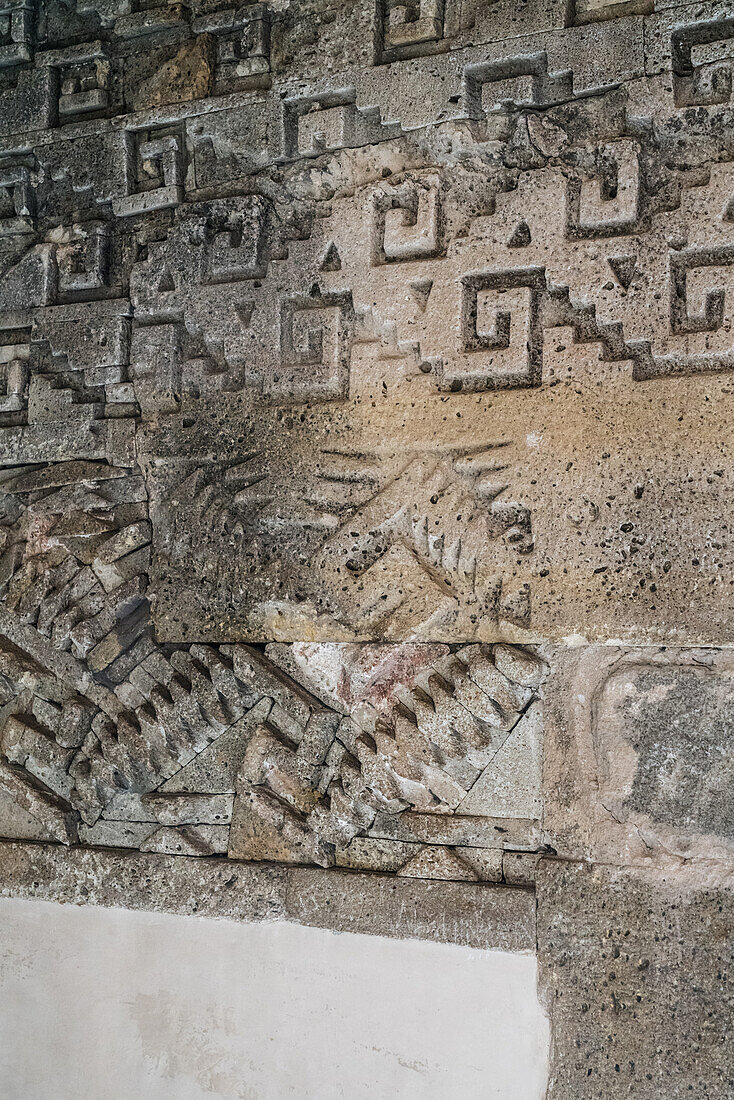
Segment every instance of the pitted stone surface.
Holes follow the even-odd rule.
[[[73,458],[141,463],[152,510],[151,600],[160,641],[561,641],[566,638],[718,644],[732,641],[731,514],[731,277],[734,248],[730,19],[724,7],[624,2],[502,4],[377,0],[253,3],[237,9],[209,0],[191,6],[10,3],[0,79],[6,135],[0,139],[0,363],[5,381],[0,459],[13,465]]]
[[[734,895],[728,890],[675,878],[647,876],[640,872],[544,861],[538,877],[539,924],[538,944],[541,967],[541,990],[549,1010],[555,1046],[548,1093],[549,1100],[612,1100],[623,1097],[683,1099],[693,1095],[712,1100],[727,1100],[734,1088],[734,1068],[730,1048],[732,938],[734,927]]]
[[[64,852],[55,846],[0,843],[0,891],[4,896],[31,897],[78,905],[89,904],[176,913],[215,919],[252,921],[283,920],[341,931],[430,940],[505,951],[531,952],[535,946],[535,900],[532,890],[479,886],[473,883],[427,883],[374,875],[328,873],[315,869],[277,867],[215,860],[189,860],[163,855],[132,856],[128,853],[74,850]]]
[[[0,7],[0,837],[8,892],[250,919],[283,918],[335,928],[534,950],[535,877],[541,874],[539,940],[555,1031],[551,1089],[563,1096],[728,1096],[731,1056],[715,1047],[728,1008],[719,974],[734,867],[732,664],[734,589],[732,561],[734,334],[734,19],[726,2],[661,0],[271,0],[232,6],[225,0],[9,0]],[[662,958],[632,1013],[594,952],[614,920]],[[679,1041],[699,1045],[710,1066],[673,1049],[677,954],[717,973],[688,988]]]
[[[546,840],[564,857],[638,866],[692,859],[714,864],[721,881],[731,880],[734,845],[732,838],[734,734],[731,714],[733,665],[731,650],[593,647],[556,652],[553,677],[546,682],[544,692],[544,823]]]

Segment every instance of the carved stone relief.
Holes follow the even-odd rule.
[[[734,22],[726,4],[651,0],[275,0],[235,6],[216,0],[171,4],[147,0],[8,0],[0,5],[0,836],[18,841],[216,860],[390,877],[532,889],[540,866],[543,896],[597,897],[570,864],[604,865],[635,876],[678,874],[729,888],[732,856],[732,560],[734,337]],[[554,1095],[590,1097],[580,1065],[553,1077]],[[562,953],[569,929],[547,918],[543,951]],[[674,1095],[664,1074],[649,1095]]]

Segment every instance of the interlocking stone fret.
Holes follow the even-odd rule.
[[[734,358],[734,22],[723,3],[668,0],[381,0],[163,3],[156,0],[0,2],[0,832],[20,839],[191,857],[247,859],[530,888],[545,857],[606,861],[727,860],[725,647],[734,641],[731,527]],[[676,705],[699,700],[704,743],[677,728]]]

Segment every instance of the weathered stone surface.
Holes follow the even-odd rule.
[[[2,476],[4,596],[0,610],[2,706],[0,785],[17,809],[7,818],[9,835],[60,840],[202,857],[229,852],[231,857],[346,866],[431,877],[502,880],[502,852],[539,849],[539,692],[548,664],[532,647],[367,646],[343,644],[262,650],[244,646],[171,645],[154,638],[148,601],[149,525],[144,482],[136,468],[74,459],[8,468]],[[350,844],[358,838],[383,842],[376,847]]]
[[[154,616],[161,641],[258,641],[611,639],[722,644],[731,639],[730,506],[732,174],[730,24],[722,5],[680,6],[645,2],[508,5],[358,0],[346,5],[252,4],[236,11],[204,0],[189,7],[60,11],[40,21],[22,6],[13,16],[0,93],[12,97],[31,76],[47,79],[50,107],[6,139],[0,162],[2,269],[0,363],[6,363],[5,462],[52,461],[60,454],[119,461],[141,454],[152,503]]]
[[[249,866],[221,861],[203,861],[167,856],[105,852],[73,848],[62,857],[56,846],[4,843],[0,846],[3,892],[19,896],[44,898],[73,904],[96,904],[244,920],[277,919],[283,917],[284,879],[278,868]]]
[[[8,892],[252,919],[275,917],[337,928],[533,951],[536,875],[543,961],[555,1026],[554,1095],[726,1095],[732,1074],[716,1044],[728,1015],[721,963],[734,864],[732,466],[734,247],[734,21],[723,0],[272,0],[232,6],[225,1],[11,0],[0,6],[0,836],[0,864]]]
[[[730,878],[734,867],[734,784],[734,729],[732,707],[733,664],[730,651],[710,649],[622,650],[611,646],[556,652],[553,676],[545,683],[544,822],[546,840],[563,856],[623,864],[647,865],[668,859],[696,861],[718,866],[720,875]]]
[[[346,860],[339,852],[360,835],[440,846],[410,857],[413,868],[425,866],[427,877],[436,877],[440,866],[452,867],[444,877],[457,878],[455,846],[504,848],[537,844],[532,822],[539,816],[539,710],[527,711],[538,689],[511,680],[497,669],[491,647],[467,646],[443,655],[435,647],[411,669],[392,661],[392,650],[370,648],[363,658],[357,646],[332,647],[330,679],[349,718],[338,722],[315,744],[307,726],[303,733],[274,728],[272,721],[258,727],[250,738],[237,783],[229,854],[239,858],[312,862],[325,866]],[[508,672],[539,683],[544,661],[527,649],[514,663],[505,662]],[[513,773],[505,759],[514,749],[517,734],[517,767]],[[380,681],[369,680],[369,668],[380,670]],[[398,673],[402,679],[391,684],[383,676]],[[490,876],[498,877],[499,861],[496,857]],[[405,865],[395,848],[396,868]],[[360,682],[355,672],[367,673]]]
[[[695,1096],[724,1100],[734,1091],[734,1059],[729,1038],[733,1008],[730,973],[734,932],[734,891],[698,884],[684,869],[670,875],[652,876],[637,872],[543,860],[538,876],[538,944],[542,993],[551,1016],[553,1039],[549,1100],[614,1100],[618,1097],[664,1097],[674,1099]]]
[[[472,883],[439,883],[384,876],[249,864],[219,859],[197,860],[180,856],[67,849],[52,845],[0,842],[0,893],[65,902],[164,911],[230,920],[288,920],[307,925],[372,934],[426,939],[508,951],[533,951],[535,942],[535,903],[532,891]]]
[[[53,841],[54,837],[51,830],[46,826],[40,818],[34,816],[20,804],[19,800],[3,788],[0,792],[0,836],[13,838],[19,840],[44,841]]]
[[[724,271],[731,223],[711,213],[724,207],[734,183],[723,167],[706,186],[682,192],[677,211],[650,215],[650,229],[643,233],[636,192],[629,221],[602,220],[569,228],[567,175],[545,167],[497,199],[494,213],[472,218],[446,184],[416,175],[331,204],[331,218],[320,221],[283,269],[291,284],[265,279],[253,294],[242,339],[252,338],[252,388],[265,394],[227,402],[184,399],[182,410],[146,438],[153,503],[155,614],[162,635],[180,640],[192,626],[212,640],[411,638],[443,641],[531,637],[682,641],[728,641],[732,593],[727,579],[730,476],[725,457],[729,442],[728,321],[688,317],[685,295],[697,272]],[[360,243],[382,231],[373,225],[383,202],[391,216],[420,202],[429,212],[441,200],[447,225],[470,223],[470,231],[441,247],[417,219],[406,254],[369,260]],[[637,283],[622,287],[609,266],[626,249],[642,267]],[[519,216],[533,225],[519,267],[512,233]],[[299,318],[315,350],[303,351],[293,328]],[[413,282],[432,290],[423,309],[411,296]],[[619,173],[640,171],[626,166],[628,144],[620,142]],[[229,320],[220,335],[237,356]],[[688,242],[672,252],[667,242],[672,232]],[[509,338],[514,308],[519,328],[517,347]],[[250,358],[239,346],[246,389]],[[193,557],[199,564],[195,586],[187,566]]]
[[[542,709],[536,701],[516,725],[510,736],[459,805],[459,811],[468,815],[535,819],[541,816]]]
[[[374,875],[347,875],[340,881],[338,889],[332,876],[314,869],[296,868],[289,873],[287,892],[288,917],[302,923],[354,932],[372,932],[450,941],[470,946],[495,947],[502,950],[534,951],[535,947],[535,899],[531,891],[464,882],[421,882],[417,880]]]
[[[214,47],[210,35],[201,35],[192,42],[181,47],[173,58],[163,64],[157,72],[141,82],[133,94],[131,106],[135,109],[147,108],[199,99],[204,97],[211,91]]]

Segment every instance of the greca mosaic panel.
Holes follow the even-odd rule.
[[[553,1040],[549,1099],[734,1097],[730,986],[734,873],[734,14],[728,2],[657,0],[275,0],[230,6],[223,0],[0,0],[0,837],[0,875],[5,892],[261,919],[269,915],[334,927],[536,951]]]

